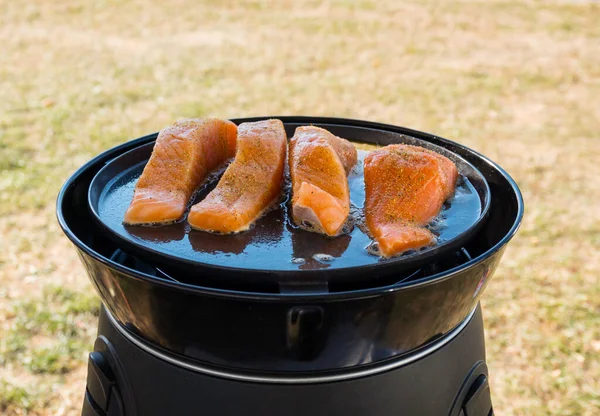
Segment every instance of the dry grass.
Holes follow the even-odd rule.
[[[94,335],[95,297],[71,246],[61,234],[54,218],[54,198],[63,180],[87,159],[112,145],[161,128],[179,117],[210,115],[229,117],[275,114],[331,115],[367,119],[409,126],[449,137],[487,154],[511,172],[524,192],[528,211],[521,231],[509,248],[484,301],[493,394],[498,415],[596,415],[600,413],[600,206],[600,135],[600,5],[594,1],[357,1],[305,2],[281,1],[98,1],[37,0],[26,2],[0,1],[0,217],[0,414],[77,415],[84,387],[84,359]]]

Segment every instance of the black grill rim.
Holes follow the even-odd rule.
[[[315,294],[277,294],[254,292],[248,292],[211,288],[159,280],[152,276],[121,265],[112,261],[96,252],[82,242],[69,228],[63,215],[62,208],[65,196],[79,176],[93,165],[105,159],[112,153],[118,151],[123,152],[138,146],[153,139],[157,133],[153,133],[119,145],[99,154],[72,174],[62,187],[57,198],[57,219],[63,231],[67,236],[79,249],[108,267],[119,272],[124,273],[133,278],[142,280],[154,285],[167,287],[171,289],[184,290],[209,296],[250,299],[268,301],[286,301],[292,298],[299,300],[341,300],[349,298],[363,298],[377,296],[383,293],[395,292],[408,288],[427,286],[452,278],[456,273],[471,269],[482,261],[503,249],[514,236],[520,227],[524,213],[524,203],[522,195],[515,181],[505,170],[485,156],[472,149],[467,148],[473,155],[496,170],[506,179],[517,199],[517,214],[514,222],[507,234],[498,242],[487,251],[463,264],[445,271],[413,281],[398,284],[391,287],[381,287],[342,292]],[[381,123],[341,118],[298,116],[268,116],[290,123],[299,123],[316,122],[326,124],[343,124],[351,126],[379,129],[407,135],[422,139],[433,138],[443,143],[455,144],[451,141],[433,134],[402,127]],[[246,118],[230,119],[235,122],[251,122],[266,119],[262,116]]]

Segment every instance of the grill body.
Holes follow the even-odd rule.
[[[488,416],[493,414],[488,381],[481,310],[479,305],[464,323],[425,350],[369,368],[367,372],[329,374],[333,381],[300,379],[296,382],[289,379],[277,379],[281,375],[272,374],[260,382],[245,373],[207,374],[210,368],[196,369],[194,363],[155,348],[122,327],[103,308],[100,316],[98,335],[90,361],[87,386],[82,415],[91,416],[217,415],[222,416],[265,415],[310,416],[351,415],[375,415],[382,416],[415,415]],[[99,371],[110,375],[106,377],[96,375]],[[335,376],[346,378],[337,381]]]

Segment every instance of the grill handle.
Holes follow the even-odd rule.
[[[297,359],[303,361],[312,359],[318,355],[324,345],[322,336],[324,325],[324,309],[318,306],[297,306],[289,309],[287,313],[286,341],[288,352]]]
[[[128,386],[119,370],[120,365],[113,348],[109,341],[104,336],[100,336],[96,340],[94,347],[94,351],[89,354],[88,359],[88,365],[87,384],[84,397],[82,409],[82,416],[125,416],[125,409],[123,397],[123,393],[128,393],[128,391],[123,392],[120,386]],[[128,412],[127,414],[131,416],[135,416]]]

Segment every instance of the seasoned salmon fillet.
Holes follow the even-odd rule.
[[[136,185],[133,199],[124,217],[124,224],[164,224],[173,222],[182,217],[192,195],[210,172],[235,155],[236,148],[237,126],[230,121],[211,118],[181,120],[161,131],[158,136],[151,156]]]
[[[311,230],[330,236],[339,235],[348,218],[350,206],[350,197],[347,177],[357,160],[357,151],[349,141],[338,137],[324,129],[312,126],[304,126],[296,129],[295,133],[290,142],[290,153],[289,162],[292,185],[292,215],[295,223]]]
[[[215,189],[209,193],[205,199],[192,207],[187,220],[193,228],[206,231],[222,233],[234,233],[247,230],[258,218],[276,203],[281,194],[284,181],[284,171],[287,149],[287,139],[283,123],[279,120],[274,119],[250,123],[242,123],[238,128],[238,147],[235,158],[223,175]]]
[[[401,145],[390,145],[370,153],[364,160],[365,200],[365,216],[368,229],[378,244],[381,255],[385,257],[393,256],[412,249],[416,249],[435,244],[436,238],[425,226],[433,220],[439,213],[445,200],[454,193],[458,172],[453,162],[440,154],[417,146]]]

